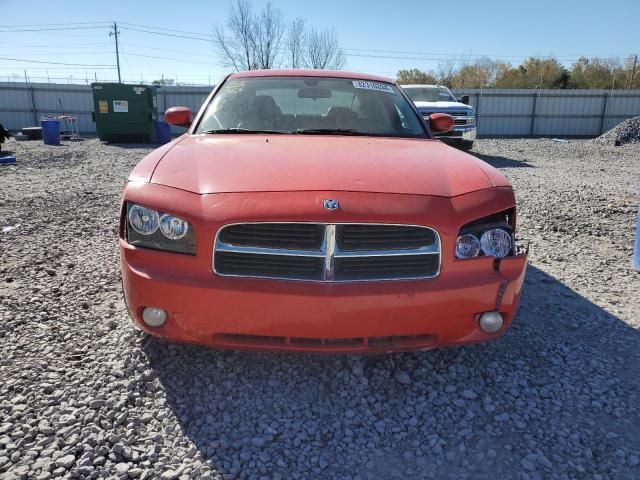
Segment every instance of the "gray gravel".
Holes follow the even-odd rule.
[[[640,117],[636,117],[626,120],[593,140],[596,143],[611,145],[623,145],[631,143],[640,143]]]
[[[195,346],[166,344],[146,337],[130,324],[120,294],[116,229],[120,192],[129,170],[150,149],[145,146],[103,146],[93,140],[48,147],[38,143],[9,143],[19,156],[17,165],[0,167],[0,229],[0,249],[0,479],[96,478],[388,479],[398,478],[479,479],[640,479],[640,275],[630,268],[640,175],[640,145],[612,147],[581,140],[563,144],[547,140],[479,140],[475,153],[502,170],[514,183],[520,204],[520,236],[531,241],[531,258],[522,305],[514,325],[503,338],[490,344],[384,356],[327,357],[221,352]]]

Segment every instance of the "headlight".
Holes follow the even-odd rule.
[[[138,233],[142,235],[151,235],[157,230],[160,222],[158,212],[138,205],[132,205],[127,216],[131,227]]]
[[[500,229],[491,229],[482,234],[480,241],[481,248],[485,255],[500,258],[507,256],[511,252],[512,244],[511,235],[504,230]]]
[[[192,226],[185,220],[175,216],[139,205],[131,203],[126,203],[126,214],[125,237],[127,242],[132,245],[154,249],[196,255],[196,245],[195,232]]]
[[[459,259],[464,259],[485,256],[498,258],[502,258],[511,254],[514,252],[514,247],[513,230],[515,226],[515,208],[511,208],[472,221],[462,226],[459,231],[455,246],[455,256]]]
[[[469,112],[469,116],[467,119],[467,124],[470,125],[475,125],[476,121],[473,112]]]
[[[188,222],[182,219],[167,214],[165,214],[160,217],[160,229],[163,234],[168,238],[172,240],[178,240],[182,238],[187,234],[188,230]]]
[[[456,257],[464,259],[465,258],[470,258],[478,256],[480,252],[480,242],[477,237],[471,234],[464,234],[459,236],[456,241]]]

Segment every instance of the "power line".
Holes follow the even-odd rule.
[[[83,71],[87,68],[79,68],[72,67],[74,68],[64,67],[36,67],[28,66],[29,70],[54,70],[77,71]],[[24,70],[25,66],[15,67],[9,67],[3,66],[2,68],[5,70],[18,70],[20,71]],[[97,67],[91,66],[91,69],[100,70],[112,70],[114,66],[102,67]]]
[[[75,66],[98,67],[114,67],[114,65],[100,64],[91,64],[73,63],[53,62],[33,60],[22,59],[16,58],[0,57],[0,60],[4,60],[17,61],[27,63],[49,64],[56,65]]]
[[[98,55],[109,54],[109,55],[113,54],[113,51],[95,51],[73,52],[68,52],[60,51],[62,52],[54,51],[50,52],[44,51],[39,52],[20,52],[21,57],[22,56],[47,55]]]
[[[343,47],[342,50],[346,52],[369,52],[385,54],[402,55],[421,55],[435,57],[449,57],[455,60],[460,57],[459,61],[464,61],[464,57],[476,57],[474,58],[488,57],[494,59],[525,59],[535,55],[520,55],[482,54],[459,54],[434,52],[376,49],[370,49]],[[189,31],[169,29],[168,28],[122,22],[120,23],[126,26],[122,28],[144,33],[200,41],[219,43],[219,41],[212,35]],[[405,60],[443,60],[440,58],[423,58],[396,56],[379,55],[369,58],[383,58]],[[593,57],[598,55],[574,54],[576,55],[554,55],[553,57],[563,61],[575,61],[582,56],[589,56]],[[345,53],[346,56],[365,57],[368,55],[352,53]],[[184,35],[181,35],[166,32],[176,32]],[[142,28],[135,28],[127,27],[127,25],[137,27]],[[621,55],[611,55],[619,57]]]
[[[120,46],[134,47],[143,49],[147,49],[154,50],[158,49],[158,46],[153,46],[134,44],[127,42],[126,43],[120,42]],[[177,50],[162,48],[162,52],[167,52],[176,53],[180,54],[184,56],[186,50]],[[189,52],[188,54],[189,56],[204,57],[211,58],[211,54]]]
[[[153,31],[134,28],[124,26],[122,29],[158,35],[179,38],[195,40],[208,42],[217,42],[212,38],[198,38],[191,36],[180,35]]]
[[[48,48],[65,47],[69,47],[70,45],[68,42],[63,44],[26,44],[19,42],[8,42],[0,39],[0,47],[6,44],[7,45],[19,46],[23,48]],[[98,45],[112,45],[112,42],[84,42],[79,45],[73,45],[73,48],[84,48],[89,47],[93,48],[93,46]]]
[[[463,61],[468,57],[478,58],[483,57],[489,57],[495,59],[525,59],[532,55],[506,55],[484,54],[459,54],[405,50],[370,49],[343,47],[346,56],[368,58],[398,60],[439,61],[444,59],[436,57],[446,57],[450,60]],[[121,22],[122,28],[133,31],[162,36],[215,43],[220,42],[211,35],[195,32],[125,22]],[[14,28],[3,33],[35,31],[58,31],[86,29],[103,29],[107,25],[96,26],[95,24],[104,24],[108,22],[77,22],[76,25],[92,25],[90,26],[65,27],[26,29]],[[553,57],[563,61],[575,61],[582,55],[560,55]],[[420,55],[420,57],[408,57],[402,55]],[[369,54],[363,53],[347,53],[350,52],[373,52]],[[39,24],[43,26],[64,24]]]
[[[72,25],[87,25],[106,24],[110,24],[110,21],[96,21],[92,22],[73,22],[55,23],[35,24],[13,25],[0,25],[0,28],[22,28],[47,26]]]
[[[146,29],[157,30],[162,30],[170,32],[180,33],[193,35],[206,37],[214,39],[213,35],[199,33],[199,32],[186,31],[182,30],[171,29],[163,27],[156,27],[145,25],[130,23],[125,22],[121,22],[121,25],[127,25]]]
[[[131,56],[145,58],[168,60],[176,62],[188,63],[193,64],[194,60],[176,58],[159,56],[155,56],[143,54],[139,54],[131,53],[128,50],[126,54],[127,56]],[[201,64],[220,66],[218,63],[212,62],[204,62],[200,60],[196,60]]]
[[[0,33],[9,33],[30,32],[55,31],[79,30],[98,29],[108,28],[105,26],[87,26],[85,27],[65,27],[45,28],[23,29],[4,30],[0,30]]]
[[[496,59],[525,59],[532,55],[507,55],[485,54],[459,54],[405,50],[370,49],[343,47],[342,50],[346,52],[371,52],[381,54],[390,54],[394,56],[350,53],[345,53],[347,56],[403,60],[443,60],[439,58],[413,57],[397,56],[400,55],[415,55],[437,57],[449,57],[455,59],[459,57],[488,57]],[[99,21],[101,22],[85,22],[41,24],[13,26],[0,26],[0,28],[7,28],[10,30],[0,30],[0,33],[59,31],[94,29],[101,29],[106,27],[110,22]],[[220,42],[212,35],[197,32],[173,29],[125,22],[121,22],[122,28],[143,33],[199,41],[218,43]],[[555,58],[565,61],[575,61],[581,56],[595,56],[593,55],[556,55]],[[20,28],[22,27],[49,27],[47,28]],[[69,25],[80,25],[70,27]]]

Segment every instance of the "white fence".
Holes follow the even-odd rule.
[[[477,109],[479,136],[596,136],[628,118],[640,115],[640,91],[601,90],[458,89],[453,91],[456,96],[469,95],[471,104]],[[80,132],[93,133],[95,129],[91,114],[93,110],[92,92],[89,85],[71,85],[42,83],[24,84],[13,82],[0,83],[0,123],[10,130],[18,130],[23,127],[37,125],[41,116],[65,114],[78,115]],[[169,106],[180,105],[189,107],[197,112],[212,87],[167,86],[157,88],[158,111],[162,112]]]

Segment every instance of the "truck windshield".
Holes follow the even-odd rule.
[[[229,78],[216,94],[207,108],[195,133],[279,133],[319,135],[323,134],[428,138],[426,129],[410,103],[396,86],[388,83],[341,78],[278,76],[267,77]]]
[[[410,99],[415,102],[455,102],[456,100],[451,93],[446,87],[433,86],[431,87],[408,87],[404,89],[405,92]]]

